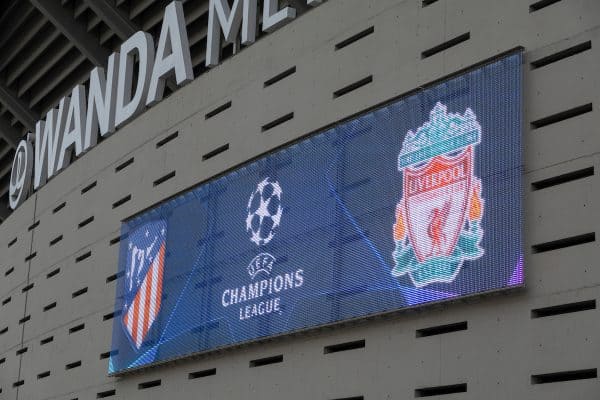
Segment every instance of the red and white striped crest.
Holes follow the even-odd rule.
[[[125,311],[123,318],[123,325],[129,336],[132,343],[139,350],[149,331],[156,319],[161,306],[163,276],[165,252],[165,243],[163,242],[160,247],[158,252],[140,286],[138,291],[129,307]]]

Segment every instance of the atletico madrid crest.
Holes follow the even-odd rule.
[[[394,253],[395,267],[391,273],[395,276],[408,275],[415,286],[420,287],[437,282],[453,283],[465,260],[476,260],[485,253],[480,244],[484,234],[480,224],[485,206],[481,197],[481,182],[474,174],[475,148],[481,141],[481,128],[472,110],[468,108],[463,115],[447,113],[447,107],[438,102],[430,113],[430,120],[416,131],[407,133],[399,158],[398,167],[403,176],[403,196],[396,209],[396,221],[394,227],[394,239],[397,245]]]
[[[122,317],[122,325],[131,344],[135,349],[139,350],[156,320],[161,307],[166,240],[166,221],[157,220],[145,224],[129,234],[125,281],[125,296]]]

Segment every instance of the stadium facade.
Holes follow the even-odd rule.
[[[596,0],[327,0],[261,1],[11,0],[0,14],[0,219],[0,399],[268,398],[350,400],[433,397],[443,399],[590,399],[599,396],[600,326],[597,307],[600,279],[596,258],[598,136],[600,5]]]

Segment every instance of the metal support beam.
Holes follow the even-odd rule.
[[[1,150],[0,151],[0,160],[6,156],[13,148],[12,147],[7,145],[8,146],[3,146],[5,147]]]
[[[12,171],[12,162],[10,162],[1,167],[0,170],[0,180],[6,176],[7,174],[10,181],[10,175]],[[0,206],[1,208],[1,204]]]
[[[0,199],[2,199],[9,191],[9,182],[7,182],[4,186],[0,187]],[[4,206],[6,209],[6,205],[9,205],[8,198],[6,202],[0,201],[0,208]]]
[[[20,139],[20,135],[18,131],[13,127],[8,119],[4,115],[0,115],[0,135],[8,144],[8,145],[14,149],[16,149]]]
[[[109,2],[105,0],[84,0],[84,1],[92,11],[96,14],[108,25],[110,29],[118,35],[120,39],[124,41],[140,29],[125,15],[115,6],[114,6]]]
[[[1,221],[5,221],[7,219],[11,212],[4,204],[0,204],[0,219]]]
[[[109,55],[109,51],[102,47],[99,43],[98,39],[92,35],[74,18],[73,13],[63,8],[61,0],[29,0],[31,4],[35,7],[46,17],[51,21],[54,26],[59,30],[94,64],[98,66],[104,66],[107,62]]]
[[[19,98],[15,92],[0,82],[0,102],[5,105],[10,112],[29,130],[34,130],[36,122],[39,118],[28,106],[23,100]]]

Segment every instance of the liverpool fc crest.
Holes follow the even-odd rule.
[[[446,106],[438,102],[430,113],[430,120],[414,132],[409,131],[404,141],[397,166],[403,177],[403,196],[396,208],[396,219],[393,232],[396,247],[393,254],[395,263],[392,275],[401,276],[407,274],[417,288],[436,282],[452,283],[458,274],[465,260],[474,260],[484,255],[484,249],[480,246],[483,234],[480,224],[485,206],[481,197],[481,182],[474,174],[475,149],[481,139],[481,127],[471,109],[467,108],[464,115],[448,113]]]

